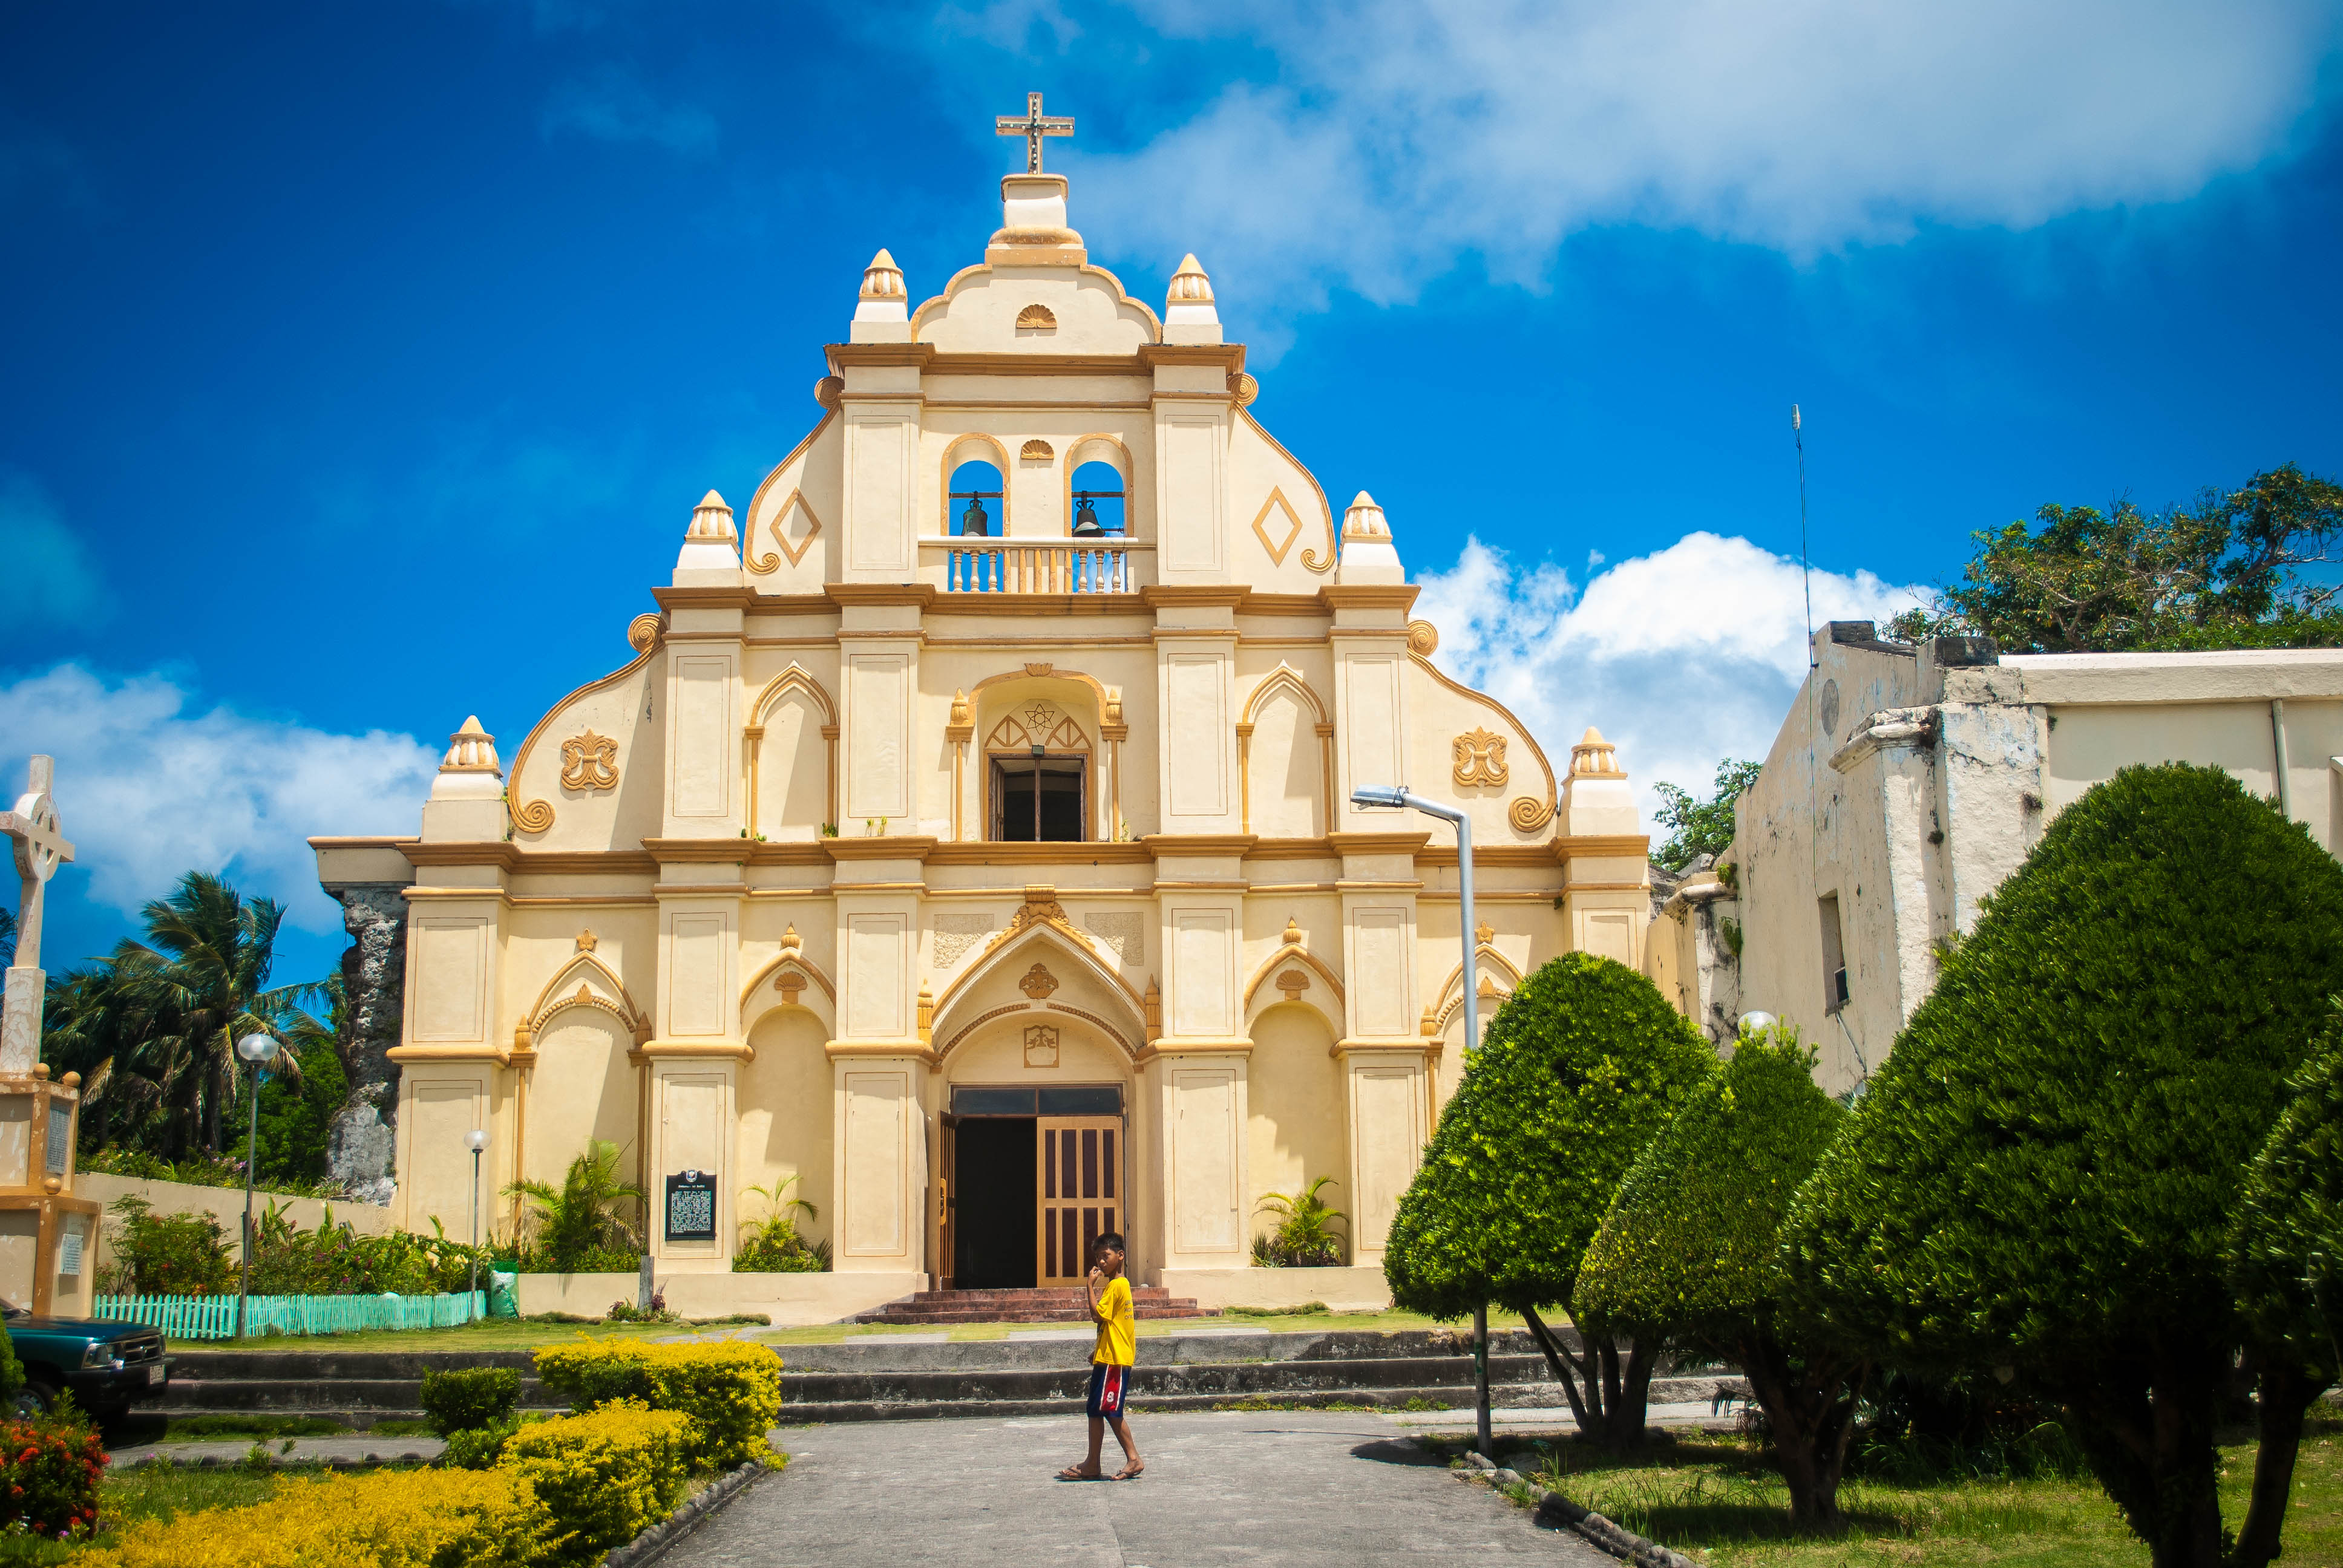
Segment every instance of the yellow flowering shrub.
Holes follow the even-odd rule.
[[[521,1568],[542,1560],[557,1536],[551,1516],[526,1477],[517,1473],[427,1470],[384,1472],[282,1482],[269,1501],[240,1508],[198,1511],[168,1521],[143,1520],[128,1525],[112,1548],[86,1550],[75,1559],[76,1568]]]
[[[585,1413],[522,1425],[506,1445],[499,1470],[524,1478],[557,1522],[558,1534],[549,1559],[577,1563],[598,1557],[668,1515],[680,1501],[689,1473],[689,1452],[697,1434],[692,1418],[672,1411],[653,1411],[637,1400],[618,1400]]]
[[[584,1412],[623,1398],[641,1401],[654,1410],[679,1412],[691,1417],[698,1428],[689,1459],[692,1469],[730,1468],[753,1460],[770,1462],[771,1452],[766,1437],[780,1413],[782,1361],[767,1347],[736,1342],[670,1344],[581,1340],[539,1349],[534,1355],[542,1383]]]

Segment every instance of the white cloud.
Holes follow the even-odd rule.
[[[196,712],[190,692],[161,675],[136,676],[112,685],[78,664],[65,664],[0,687],[0,790],[13,799],[33,751],[55,755],[59,816],[96,901],[134,915],[145,901],[165,894],[186,869],[226,870],[244,891],[284,902],[289,923],[317,933],[341,930],[339,910],[319,889],[307,836],[319,833],[415,832],[438,757],[411,737],[376,731],[353,736],[246,716],[221,705]]]
[[[1807,668],[1804,587],[1799,564],[1738,538],[1695,531],[1658,552],[1616,563],[1582,586],[1552,562],[1518,572],[1503,553],[1469,538],[1453,569],[1417,577],[1423,591],[1414,612],[1441,630],[1435,661],[1452,675],[1495,696],[1529,727],[1557,768],[1565,766],[1570,747],[1591,724],[1616,745],[1648,813],[1657,802],[1652,786],[1664,779],[1706,797],[1719,759],[1765,758]],[[1924,588],[1892,586],[1866,570],[1849,576],[1817,569],[1813,575],[1813,619],[1886,619],[1922,599]]]
[[[1080,227],[1117,254],[1165,259],[1193,248],[1214,274],[1224,307],[1274,299],[1271,316],[1315,307],[1336,286],[1383,302],[1402,299],[1472,253],[1501,278],[1535,285],[1563,237],[1589,226],[1625,223],[1678,228],[1807,254],[1852,243],[1899,241],[1922,222],[2029,226],[2077,209],[2180,198],[2279,151],[2317,97],[2321,70],[2342,34],[2336,0],[2065,0],[1884,5],[1877,0],[1656,0],[1635,5],[1571,0],[1378,0],[1281,7],[1131,0],[1157,34],[1205,41],[1272,80],[1233,82],[1194,116],[1126,156],[1068,149]],[[1003,30],[1031,24],[1036,0],[1004,0]]]
[[[17,630],[85,623],[102,618],[111,608],[97,566],[45,493],[35,482],[21,474],[0,472],[0,559],[6,559],[9,570],[0,573],[0,619]]]
[[[598,140],[614,143],[648,142],[682,155],[705,155],[715,151],[719,136],[717,120],[706,110],[690,103],[662,104],[632,75],[616,66],[606,66],[586,77],[568,80],[552,90],[541,124],[546,135],[570,130]]]

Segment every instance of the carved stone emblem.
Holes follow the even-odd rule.
[[[795,1006],[807,983],[806,979],[802,972],[794,969],[784,969],[777,974],[775,983],[786,1004]]]
[[[1036,1002],[1044,1000],[1060,987],[1060,983],[1042,963],[1037,961],[1019,982],[1019,989]]]
[[[598,790],[615,788],[618,780],[617,740],[588,730],[563,742],[561,751],[563,769],[560,781],[563,788],[572,789]]]
[[[1500,787],[1505,784],[1510,772],[1505,759],[1507,743],[1504,738],[1478,728],[1455,737],[1453,745],[1454,783],[1460,786],[1483,785]]]
[[[1298,1000],[1300,993],[1309,989],[1311,983],[1306,974],[1297,968],[1290,967],[1281,972],[1274,982],[1277,990],[1283,994],[1285,1000],[1292,1001]]]
[[[589,929],[583,929],[578,935],[576,941],[576,950],[582,952],[593,952],[598,945],[598,940],[594,932]]]
[[[1059,1064],[1061,1034],[1058,1027],[1043,1024],[1028,1026],[1024,1032],[1023,1059],[1028,1068],[1053,1068]]]

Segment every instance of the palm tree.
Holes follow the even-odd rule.
[[[1318,1194],[1336,1179],[1322,1175],[1301,1193],[1291,1195],[1276,1193],[1265,1194],[1260,1207],[1279,1216],[1275,1235],[1268,1240],[1268,1248],[1290,1266],[1318,1266],[1341,1263],[1342,1235],[1331,1228],[1330,1222],[1346,1218],[1341,1211],[1331,1209]]]
[[[10,967],[14,965],[17,943],[17,930],[15,914],[4,909],[0,909],[0,967]]]
[[[283,910],[272,899],[246,900],[221,877],[191,870],[169,897],[147,903],[141,913],[150,946],[126,938],[110,957],[115,980],[157,1027],[145,1040],[148,1055],[157,1050],[177,1060],[168,1092],[175,1158],[193,1141],[211,1154],[220,1152],[222,1115],[235,1081],[234,1040],[254,1031],[282,1039],[287,1013],[317,989],[312,984],[266,988]]]
[[[642,1200],[642,1190],[624,1183],[619,1173],[622,1147],[616,1142],[595,1140],[572,1161],[558,1190],[543,1181],[519,1181],[504,1189],[505,1197],[523,1196],[533,1201],[530,1229],[557,1271],[572,1272],[595,1261],[593,1254],[633,1250],[637,1245],[636,1233],[626,1215],[627,1207]]]

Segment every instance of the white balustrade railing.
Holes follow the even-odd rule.
[[[1136,591],[1131,568],[1132,545],[1128,541],[1090,542],[952,538],[938,542],[946,552],[945,591],[960,593],[1068,594],[1120,594]]]

